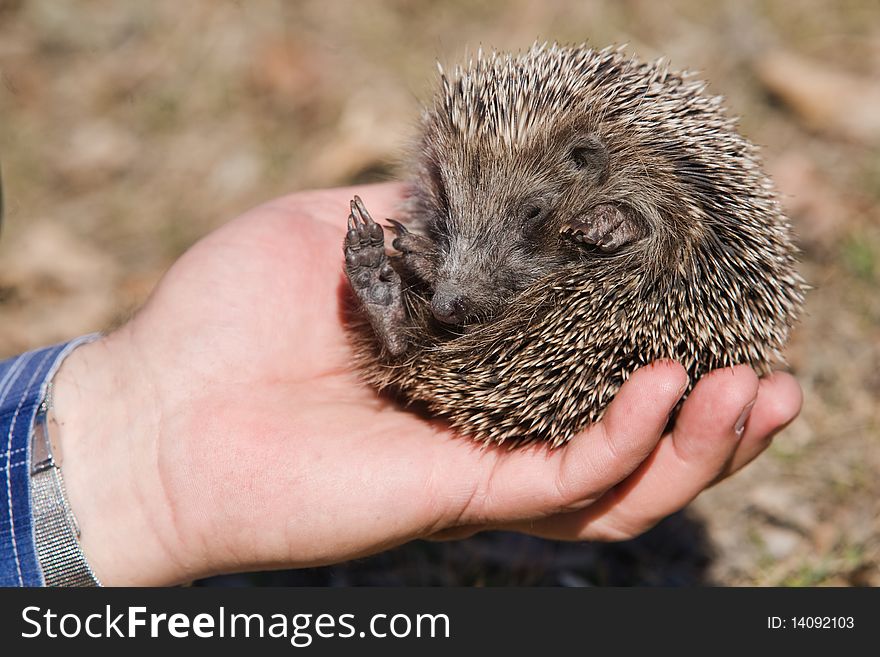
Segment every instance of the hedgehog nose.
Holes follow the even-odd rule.
[[[431,306],[434,317],[441,322],[448,324],[462,324],[467,317],[471,309],[470,303],[462,296],[450,296],[440,293],[435,293],[432,299]]]

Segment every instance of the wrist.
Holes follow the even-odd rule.
[[[173,539],[176,535],[170,506],[163,494],[157,461],[157,435],[160,425],[158,404],[143,370],[138,368],[128,332],[124,329],[78,348],[67,357],[54,379],[54,442],[58,450],[69,503],[81,530],[80,542],[84,553],[96,575],[106,585],[126,585],[141,586],[177,583],[182,577]]]

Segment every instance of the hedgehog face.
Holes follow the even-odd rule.
[[[524,164],[525,154],[491,152],[478,148],[468,148],[445,154],[439,160],[444,164],[425,167],[430,174],[422,186],[430,188],[431,192],[422,217],[435,251],[433,258],[436,265],[430,285],[432,289],[431,310],[436,319],[447,324],[469,324],[491,319],[520,291],[558,269],[572,258],[571,244],[559,239],[559,202],[563,198],[564,186],[557,175],[539,161]],[[511,177],[511,171],[521,172]]]
[[[610,170],[612,165],[610,151],[598,135],[573,129],[567,136],[539,134],[531,142],[512,148],[499,147],[497,140],[462,139],[457,134],[434,140],[437,151],[427,153],[421,167],[423,175],[417,188],[423,191],[420,204],[422,219],[433,245],[431,280],[427,281],[432,289],[431,310],[435,318],[446,324],[471,324],[493,318],[522,291],[581,257],[599,257],[617,251],[647,234],[646,224],[628,204],[617,202]]]

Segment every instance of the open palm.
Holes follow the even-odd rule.
[[[341,246],[350,197],[358,192],[379,217],[391,215],[400,188],[387,185],[299,194],[268,203],[227,224],[198,243],[173,266],[141,312],[130,323],[98,344],[80,348],[125,355],[130,388],[138,398],[139,418],[152,418],[124,441],[96,438],[91,457],[123,450],[145,525],[114,531],[96,528],[93,533],[114,544],[129,542],[157,546],[165,565],[162,574],[142,581],[168,583],[219,572],[325,564],[375,552],[418,537],[450,538],[489,528],[507,528],[555,538],[612,540],[632,537],[688,503],[698,492],[752,460],[800,409],[800,389],[791,377],[781,373],[759,381],[748,366],[713,372],[699,383],[684,405],[671,435],[663,435],[664,427],[687,382],[683,367],[662,361],[636,372],[621,390],[603,420],[562,448],[486,449],[384,399],[358,381],[342,324],[343,275]],[[84,547],[91,515],[81,494]],[[106,565],[103,578],[113,580],[116,566]],[[109,483],[98,497],[114,495]]]

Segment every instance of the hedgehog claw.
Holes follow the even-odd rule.
[[[358,251],[361,247],[361,240],[357,229],[353,227],[351,221],[346,235],[345,246],[346,252],[350,251]]]
[[[411,232],[400,222],[390,218],[385,219],[391,224],[390,229],[393,230],[398,237],[407,235]]]
[[[362,200],[359,196],[355,195],[351,203],[352,214],[361,220],[361,222],[366,225],[373,225],[375,223],[365,206]]]
[[[406,347],[406,341],[402,334],[405,317],[402,295],[401,278],[391,265],[385,252],[383,227],[373,221],[359,196],[355,196],[351,203],[351,214],[348,221],[349,228],[343,245],[344,249],[346,274],[353,289],[379,338],[392,355],[401,355]]]

